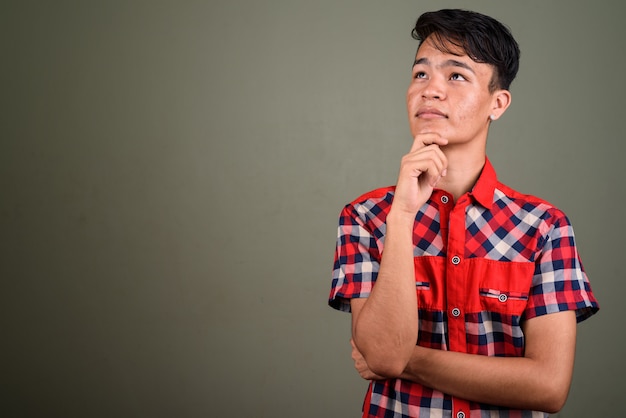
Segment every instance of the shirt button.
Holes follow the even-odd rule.
[[[441,197],[441,201],[443,204],[447,204],[449,201],[449,200],[448,196],[444,195],[442,196]]]
[[[461,260],[459,256],[453,256],[451,260],[452,264],[457,265],[461,262]]]
[[[505,294],[500,294],[498,298],[500,302],[506,302],[508,298],[509,297]]]
[[[451,312],[454,317],[456,317],[460,316],[461,312],[459,308],[453,308]]]
[[[459,411],[456,415],[457,418],[465,418],[466,415],[465,414],[463,411]]]

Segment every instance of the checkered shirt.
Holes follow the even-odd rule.
[[[419,318],[418,346],[491,356],[524,356],[523,321],[545,314],[574,309],[579,323],[599,310],[576,249],[572,227],[564,213],[548,203],[535,197],[521,194],[498,182],[493,167],[487,159],[480,177],[472,191],[454,202],[452,195],[436,188],[430,199],[418,212],[414,226],[414,259]],[[360,197],[345,207],[340,215],[332,285],[329,301],[330,307],[350,312],[350,299],[368,297],[376,280],[384,244],[387,217],[394,195],[394,186],[375,190]],[[545,417],[543,412],[514,410],[462,400],[406,380],[390,379],[371,382],[364,403],[363,417]]]

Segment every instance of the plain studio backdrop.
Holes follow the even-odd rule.
[[[0,153],[0,416],[11,417],[358,417],[367,383],[355,373],[350,356],[349,315],[327,308],[338,214],[345,203],[366,191],[395,182],[399,160],[412,144],[403,102],[417,43],[409,36],[415,20],[423,11],[458,6],[490,14],[508,25],[522,47],[521,72],[512,86],[513,106],[492,126],[488,153],[503,183],[546,199],[563,209],[573,221],[583,262],[601,306],[600,313],[580,325],[574,380],[567,405],[558,417],[617,417],[623,414],[625,363],[624,191],[625,4],[618,1],[377,1],[373,0],[173,1],[3,1],[0,13],[1,78]]]

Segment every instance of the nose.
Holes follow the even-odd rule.
[[[429,78],[422,92],[422,97],[425,99],[431,99],[442,100],[446,97],[445,88],[445,82],[442,77],[432,76],[434,77]]]

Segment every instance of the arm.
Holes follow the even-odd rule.
[[[386,228],[385,245],[376,282],[369,297],[365,299],[355,299],[351,301],[352,319],[352,335],[354,343],[365,359],[370,369],[379,376],[390,376],[399,375],[405,368],[412,355],[417,340],[418,324],[413,253],[413,228],[417,212],[430,196],[436,183],[445,172],[447,161],[439,146],[448,142],[435,134],[423,134],[416,137],[410,152],[403,158],[392,206],[386,220]]]
[[[400,377],[464,399],[484,403],[522,409],[539,410],[554,413],[561,409],[566,401],[572,377],[575,351],[576,329],[576,320],[574,311],[559,312],[529,319],[524,327],[526,343],[524,357],[492,357],[428,349],[416,346],[409,364]]]
[[[451,395],[477,402],[520,409],[539,410],[554,414],[561,409],[566,401],[572,377],[575,351],[576,327],[575,315],[572,310],[533,318],[525,326],[526,344],[525,357],[493,357],[437,350],[415,346],[412,356],[404,372],[397,377],[415,382]],[[384,378],[371,370],[356,346],[352,344],[352,356],[357,370],[363,379],[376,380]]]
[[[412,237],[413,220],[398,224],[393,227],[388,219],[385,247],[378,276],[370,296],[366,298],[351,300],[352,324],[352,334],[354,342],[367,360],[369,367],[378,374],[384,376],[396,375],[402,372],[409,360],[417,340],[418,322],[413,260]]]

